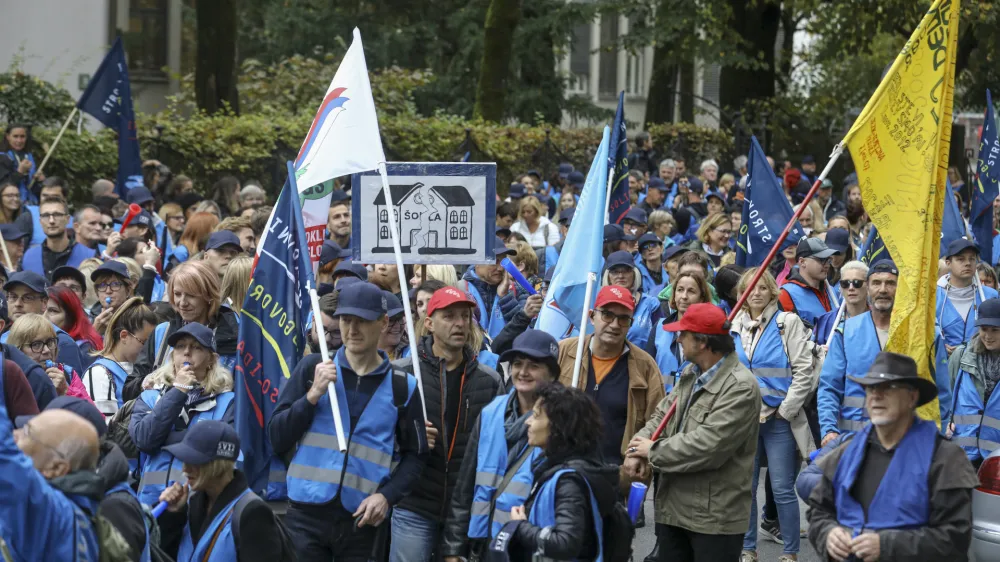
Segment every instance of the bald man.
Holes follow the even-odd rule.
[[[117,199],[118,195],[115,191],[115,187],[114,183],[106,179],[98,179],[93,183],[91,188],[93,198],[102,197],[112,197]]]
[[[34,417],[20,429],[14,431],[4,405],[0,404],[0,489],[5,490],[0,496],[0,534],[15,558],[23,560],[99,560],[98,542],[91,518],[104,491],[104,483],[95,470],[99,456],[97,431],[89,421],[67,410],[47,410]]]

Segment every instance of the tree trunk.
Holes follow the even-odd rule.
[[[195,92],[198,108],[210,113],[215,113],[228,106],[233,112],[239,112],[236,70],[236,52],[238,19],[237,14],[237,0],[201,0],[196,3],[197,31],[197,39],[195,79]]]
[[[694,63],[690,61],[680,63],[680,85],[679,89],[680,101],[680,121],[687,123],[694,123],[695,119],[695,100],[694,96],[695,74],[695,67]]]
[[[474,116],[490,121],[499,122],[504,118],[506,88],[510,67],[514,33],[521,16],[521,0],[491,0],[485,22],[483,55],[474,108]]]
[[[674,113],[676,101],[677,75],[679,68],[673,61],[671,50],[667,45],[657,44],[654,51],[645,116],[645,126],[658,123],[672,123],[674,119]]]
[[[745,100],[772,98],[775,94],[775,46],[778,30],[781,24],[781,9],[779,4],[770,0],[754,2],[745,2],[741,0],[729,0],[732,16],[726,27],[740,35],[747,44],[738,46],[748,59],[759,62],[764,68],[751,68],[727,65],[722,68],[720,79],[720,106],[730,111],[741,110]]]

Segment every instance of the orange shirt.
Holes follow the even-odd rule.
[[[605,377],[609,374],[621,355],[620,354],[611,358],[601,358],[594,355],[591,356],[591,360],[595,377],[596,384],[600,385]]]

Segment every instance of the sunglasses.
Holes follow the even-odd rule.
[[[840,280],[840,287],[845,290],[851,287],[856,288],[854,289],[859,289],[865,284],[865,280]]]

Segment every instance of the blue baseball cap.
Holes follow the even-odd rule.
[[[339,295],[338,306],[333,316],[337,317],[346,316],[354,316],[369,321],[375,321],[388,313],[388,302],[383,290],[371,283],[361,282],[339,287]]]
[[[393,293],[383,289],[383,293],[386,299],[387,307],[387,315],[391,318],[404,314],[404,308],[400,299]]]
[[[623,220],[627,220],[643,225],[647,224],[648,217],[646,211],[638,207],[632,207],[626,214]]]
[[[340,189],[334,189],[331,194],[330,205],[331,207],[344,202],[350,200],[350,194]]]
[[[149,189],[143,186],[138,186],[129,190],[126,195],[126,203],[141,205],[155,200]]]
[[[511,235],[511,231],[509,228],[501,227],[496,227],[495,232],[496,236],[503,238],[509,237]]]
[[[559,176],[563,179],[567,179],[570,173],[574,172],[574,166],[569,163],[561,163],[558,168],[558,172]]]
[[[507,247],[504,242],[500,237],[496,237],[494,251],[496,256],[498,257],[506,255],[516,255],[516,251]]]
[[[624,241],[632,241],[636,240],[636,237],[626,233],[624,229],[621,225],[611,223],[604,226],[603,241],[606,243]]]
[[[647,232],[640,237],[638,241],[638,248],[641,252],[646,245],[653,244],[658,244],[662,245],[663,243],[655,234]]]
[[[233,232],[226,230],[221,230],[212,233],[209,237],[204,250],[219,250],[228,247],[239,252],[243,252],[239,237]]]
[[[691,250],[682,246],[683,245],[676,244],[669,247],[664,251],[663,257],[663,261],[665,262]]]
[[[713,197],[721,201],[725,206],[726,201],[724,196],[720,192],[716,190],[709,190],[706,196],[706,200]]]
[[[950,258],[959,254],[968,249],[973,249],[979,251],[978,245],[974,242],[965,238],[959,238],[949,243],[944,258]]]
[[[98,410],[94,404],[78,397],[68,396],[64,395],[55,398],[47,404],[44,410],[53,410],[57,409],[66,410],[78,415],[90,423],[96,430],[99,438],[105,435],[108,428],[103,414]],[[36,415],[23,415],[17,417],[14,421],[15,427],[22,428]]]
[[[889,273],[898,276],[899,274],[898,269],[891,259],[883,259],[877,261],[870,266],[867,277],[870,278],[872,275],[882,273]]]
[[[0,225],[0,234],[4,240],[19,240],[25,237],[26,233],[13,223],[5,224]]]
[[[850,233],[845,229],[839,228],[835,228],[827,231],[825,239],[826,244],[829,248],[834,250],[838,253],[846,253],[850,245]]]
[[[224,460],[237,461],[240,457],[240,441],[237,431],[228,423],[215,420],[205,420],[190,426],[186,432],[181,442],[162,448],[183,463],[194,465],[204,465],[215,460]]]
[[[703,182],[699,179],[695,177],[689,177],[689,190],[694,193],[701,194],[704,188]]]
[[[68,278],[75,281],[86,291],[87,287],[86,278],[80,270],[74,267],[68,266],[61,266],[54,269],[51,274],[50,279],[53,285],[58,280]]]
[[[669,191],[669,188],[664,181],[664,180],[658,177],[652,177],[648,182],[648,189],[658,189],[662,191]]]
[[[559,347],[555,338],[546,332],[534,329],[527,329],[515,338],[511,348],[500,355],[499,362],[512,361],[518,357],[525,356],[543,362],[548,366],[553,379],[558,379],[560,368],[558,360],[559,356]]]
[[[167,338],[167,344],[172,347],[176,346],[179,341],[185,337],[193,337],[199,344],[213,352],[216,352],[215,335],[213,330],[201,324],[192,322],[184,326],[176,331]]]
[[[339,291],[341,289],[349,285],[357,283],[362,283],[367,282],[351,275],[346,275],[336,281],[334,288]]]
[[[565,223],[567,227],[570,225],[575,214],[575,207],[564,209],[559,213],[558,223],[561,224]]]
[[[521,183],[511,183],[509,189],[509,196],[512,200],[516,199],[520,199],[524,197],[526,192],[526,187]]]
[[[578,171],[573,171],[568,174],[567,179],[568,183],[574,186],[579,188],[583,186],[585,182],[585,177],[583,173]]]
[[[361,264],[357,264],[348,259],[345,259],[336,266],[333,273],[335,277],[339,273],[343,273],[363,281],[368,281],[368,270]]]
[[[978,310],[978,317],[976,321],[976,327],[985,326],[1000,327],[1000,298],[993,298],[983,301]]]
[[[123,262],[112,260],[110,260],[103,263],[90,274],[90,279],[95,282],[97,278],[107,274],[113,274],[118,276],[125,280],[129,280],[130,278],[127,266]],[[54,271],[53,279],[57,278]],[[84,282],[83,286],[86,291],[86,285]],[[63,269],[64,268],[60,268],[55,271]]]
[[[349,249],[342,249],[334,240],[325,240],[322,247],[319,265],[321,267],[337,259],[351,258],[353,252]]]
[[[32,271],[19,271],[9,276],[9,278],[2,288],[6,291],[8,291],[17,285],[23,285],[35,292],[45,294],[47,287],[47,283],[44,277],[39,274]]]
[[[148,228],[152,228],[154,222],[151,214],[147,211],[143,210],[134,217],[129,224],[129,226],[144,226]],[[123,216],[120,222],[125,221]]]
[[[804,155],[802,159],[802,164],[811,164],[815,163],[815,158],[811,155]]]
[[[621,251],[612,252],[606,259],[604,267],[604,271],[608,271],[615,267],[624,266],[631,268],[635,268],[634,256],[629,252],[623,250]]]

